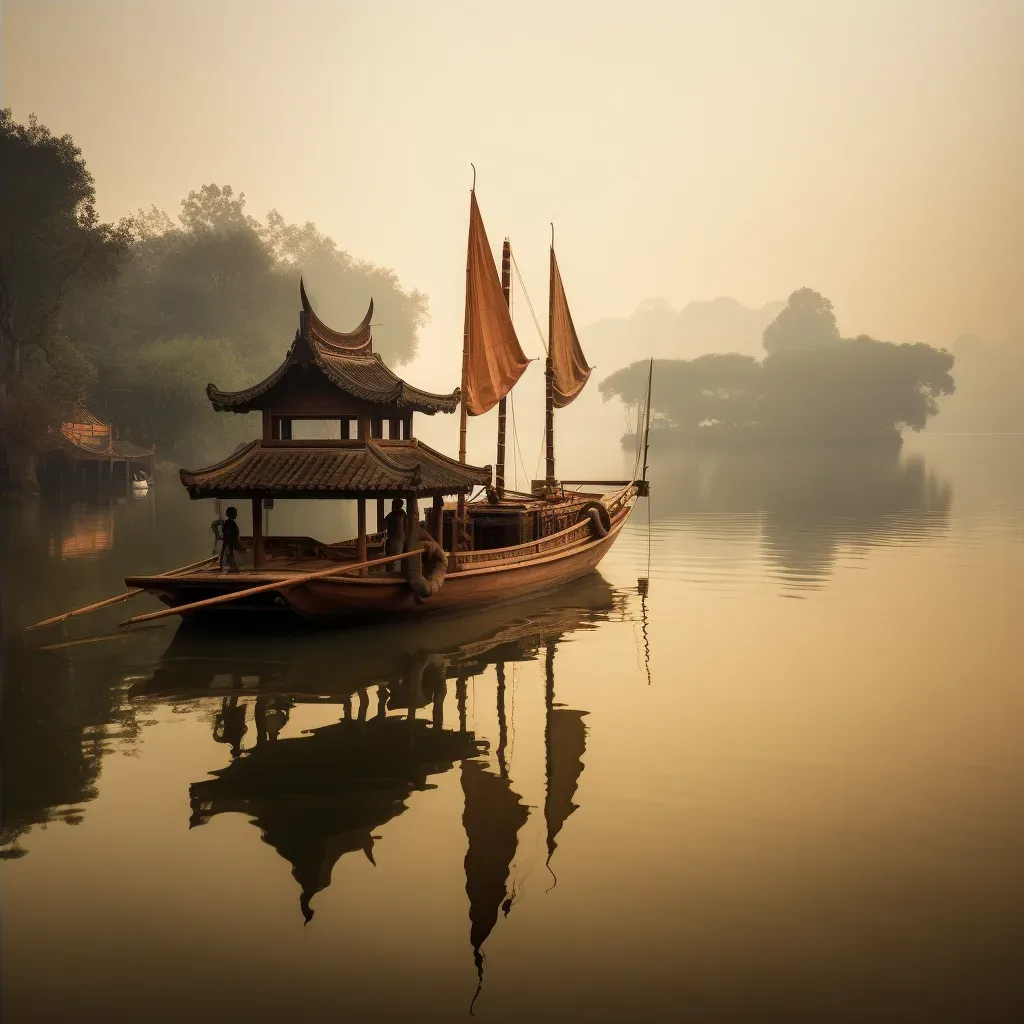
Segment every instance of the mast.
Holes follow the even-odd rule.
[[[459,454],[459,462],[465,465],[467,454],[467,377],[469,354],[471,299],[471,258],[473,225],[471,217],[467,241],[466,284],[466,296],[464,318],[464,337],[462,366],[460,384],[462,394],[460,404]],[[452,553],[452,569],[458,570],[459,538],[464,529],[466,514],[465,494],[459,493],[456,516],[452,525],[451,549]],[[475,192],[476,170],[473,164],[473,184],[471,188],[471,204]]]
[[[549,260],[549,318],[548,347],[545,370],[545,425],[546,447],[546,483],[551,486],[555,481],[554,436],[554,394],[553,389],[554,367],[552,355],[552,343],[554,332],[555,260],[553,244],[553,224],[551,230],[552,237]]]
[[[650,423],[653,368],[653,356],[650,361],[645,419],[644,438],[644,448],[642,480],[646,481],[648,466],[649,437]]]
[[[498,429],[495,477],[495,487],[499,497],[503,497],[505,490],[505,459],[506,437],[506,407],[507,397],[503,395],[498,404]],[[511,310],[511,252],[509,240],[506,236],[503,243],[501,275],[501,286],[506,305]]]

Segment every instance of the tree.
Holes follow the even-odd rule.
[[[66,328],[84,347],[100,371],[95,410],[137,443],[157,443],[162,451],[180,459],[206,457],[218,443],[227,444],[243,427],[252,433],[252,425],[239,417],[218,417],[231,426],[213,427],[207,420],[206,382],[242,387],[259,380],[279,364],[296,330],[300,274],[320,316],[343,331],[361,321],[371,296],[375,304],[375,349],[389,362],[402,362],[414,355],[418,330],[427,320],[427,297],[416,290],[404,290],[393,271],[353,258],[313,224],[294,225],[272,210],[263,224],[246,213],[244,193],[210,183],[185,197],[177,223],[160,210],[140,211],[135,219],[136,240],[119,280],[103,288],[79,288],[65,313]],[[183,358],[190,362],[187,374],[178,363]],[[171,397],[173,388],[190,390]]]
[[[101,223],[95,210],[95,185],[79,150],[69,136],[55,137],[32,116],[26,125],[15,124],[10,110],[0,110],[0,165],[4,170],[4,186],[0,191],[0,438],[8,454],[16,483],[23,489],[35,489],[34,458],[46,444],[49,433],[76,402],[81,401],[93,378],[91,365],[76,351],[62,328],[61,315],[70,289],[78,282],[111,280],[132,237],[129,221],[115,226]]]
[[[116,227],[100,223],[95,207],[95,183],[70,135],[56,138],[32,116],[26,126],[14,123],[10,109],[0,110],[0,163],[5,169],[5,186],[0,192],[0,371],[0,403],[22,371],[23,353],[31,345],[47,356],[54,339],[59,336],[59,316],[70,286],[77,280],[111,278],[131,238],[131,225],[126,221]]]
[[[658,383],[652,402],[652,411],[660,421],[684,434],[695,436],[703,427],[716,426],[721,430],[746,428],[756,420],[760,364],[750,355],[710,353],[691,360],[655,360],[654,374]],[[626,405],[634,405],[645,397],[647,384],[648,362],[636,362],[601,381],[600,390],[605,401],[618,394]]]
[[[779,440],[868,441],[892,438],[905,429],[921,430],[938,411],[937,397],[954,393],[955,387],[951,372],[955,360],[948,352],[923,344],[895,344],[878,341],[864,335],[851,339],[844,339],[827,348],[783,351],[765,358],[761,376],[760,427],[764,434]]]
[[[780,351],[814,349],[832,344],[839,340],[839,332],[831,301],[809,288],[805,287],[792,292],[787,305],[767,327],[763,335],[764,350],[770,355]]]
[[[760,362],[740,355],[707,355],[691,360],[656,360],[653,412],[681,441],[715,444],[816,442],[865,444],[898,443],[903,430],[920,431],[938,411],[938,398],[955,393],[952,354],[924,344],[892,344],[863,335],[852,339],[833,339],[827,346],[782,348]],[[599,385],[605,400],[618,395],[628,407],[642,400],[647,377],[647,362],[637,362],[611,375]],[[834,321],[828,300],[798,301],[786,308],[816,307]]]

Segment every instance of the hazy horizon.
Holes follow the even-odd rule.
[[[220,3],[6,2],[3,13],[3,104],[76,139],[96,180],[100,213],[109,220],[154,204],[175,216],[186,193],[210,181],[244,190],[253,216],[275,207],[291,222],[313,221],[353,255],[396,269],[403,284],[428,293],[431,314],[411,376],[427,387],[451,383],[461,342],[465,237],[472,160],[492,247],[508,233],[540,317],[546,302],[548,222],[554,220],[562,272],[578,326],[629,315],[648,297],[664,297],[676,308],[726,295],[755,310],[806,284],[833,299],[842,332],[948,346],[968,332],[995,344],[1024,336],[1024,315],[1014,297],[1017,243],[1024,221],[1020,199],[1022,86],[1013,64],[1024,25],[1024,7],[1010,2],[948,3],[922,17],[920,3],[784,4],[768,13],[755,4],[632,4],[628,21],[614,4],[522,4],[509,11],[452,1],[419,7],[387,3]],[[522,302],[516,318],[527,354],[540,355],[540,343]]]

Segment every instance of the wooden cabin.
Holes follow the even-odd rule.
[[[130,489],[134,469],[142,469],[151,477],[154,471],[155,447],[143,447],[116,437],[111,425],[104,423],[84,406],[79,406],[52,436],[49,447],[40,460],[40,482],[55,485],[79,483],[119,483]]]

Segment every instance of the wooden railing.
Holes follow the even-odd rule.
[[[463,552],[458,552],[457,565],[460,570],[508,563],[531,558],[583,544],[593,536],[590,520],[585,520],[557,533],[526,543],[504,548]],[[604,503],[613,522],[619,517],[635,491],[635,487],[630,483]]]

